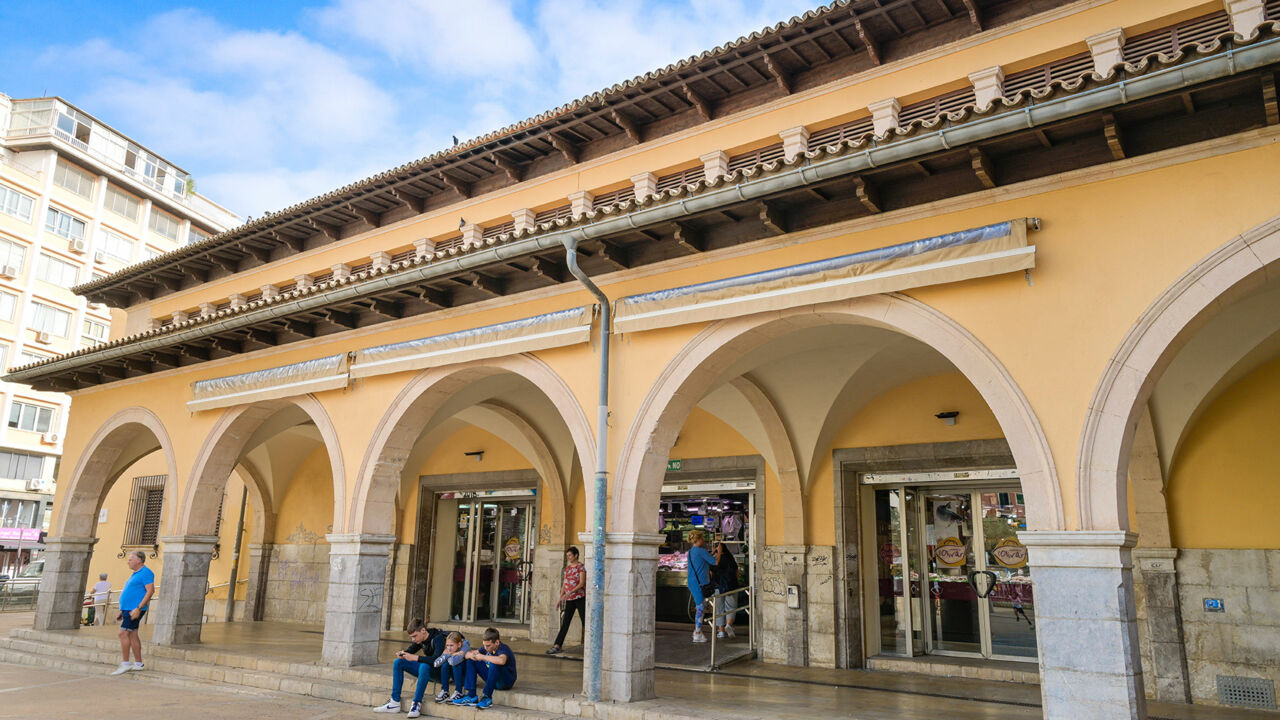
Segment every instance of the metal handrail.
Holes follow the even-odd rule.
[[[716,594],[703,600],[711,605],[710,620],[711,629],[716,630],[716,620],[722,617],[726,618],[741,612],[746,612],[750,617],[754,595],[754,587],[751,583],[742,587]],[[720,598],[738,594],[746,591],[748,598],[745,604],[735,607],[731,612],[721,613],[717,612],[718,603],[716,601]],[[709,669],[716,672],[720,668],[716,663],[716,655],[717,635],[713,633],[710,638],[711,646],[711,655]],[[749,631],[747,636],[748,642],[748,648],[751,652],[755,652],[754,639],[754,632]]]

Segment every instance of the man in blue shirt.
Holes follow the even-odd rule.
[[[687,556],[687,584],[695,606],[695,627],[692,638],[693,643],[704,643],[708,641],[702,629],[705,609],[705,601],[709,592],[714,595],[712,583],[712,566],[716,563],[705,546],[705,534],[701,529],[688,532],[688,540],[692,545]]]
[[[137,630],[141,620],[155,591],[155,574],[145,566],[145,553],[141,551],[132,551],[125,557],[132,574],[126,582],[119,598],[119,612],[116,619],[122,623],[118,635],[120,642],[123,660],[120,665],[112,674],[119,675],[129,671],[138,671],[144,669],[141,652],[141,645]],[[130,651],[136,660],[130,663]]]
[[[483,710],[492,706],[492,695],[495,690],[506,690],[512,688],[516,681],[516,657],[510,647],[501,642],[499,631],[492,627],[485,630],[482,643],[485,651],[472,650],[466,654],[466,695],[453,701],[453,705],[470,705]],[[484,697],[477,698],[477,678],[484,681]]]

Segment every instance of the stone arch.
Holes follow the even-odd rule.
[[[490,423],[496,428],[501,428],[520,440],[520,444],[528,447],[527,458],[549,489],[549,503],[552,513],[548,543],[552,545],[562,545],[566,543],[568,499],[568,490],[565,475],[561,471],[548,443],[532,423],[516,411],[498,402],[488,401],[474,406],[474,410],[488,417]]]
[[[499,374],[516,374],[536,386],[552,404],[567,427],[579,458],[594,456],[594,441],[586,416],[577,399],[562,378],[543,362],[533,356],[525,354],[423,370],[401,390],[379,421],[359,470],[347,525],[351,532],[366,534],[384,534],[390,532],[392,512],[404,465],[421,430],[453,395],[475,382]]]
[[[619,487],[614,496],[611,515],[617,524],[611,530],[645,532],[653,516],[669,451],[682,422],[728,364],[752,349],[802,328],[838,323],[869,325],[899,332],[926,344],[944,356],[972,382],[997,417],[1014,456],[1028,502],[1028,529],[1055,530],[1064,528],[1061,494],[1047,439],[1027,399],[999,360],[968,331],[940,312],[912,298],[898,294],[884,294],[740,317],[712,323],[685,345],[662,372],[641,405],[622,448],[618,464]]]
[[[244,457],[233,470],[243,479],[247,479],[246,486],[249,490],[248,496],[253,512],[253,525],[249,534],[250,542],[255,544],[270,543],[275,535],[275,510],[271,494],[266,490],[267,484],[257,466]]]
[[[98,511],[108,491],[122,472],[139,459],[158,450],[164,453],[168,477],[166,495],[170,497],[178,472],[174,453],[168,433],[158,416],[150,410],[142,407],[130,407],[115,413],[95,433],[80,456],[71,477],[66,495],[60,502],[61,510],[55,521],[52,534],[56,536],[91,538],[95,536]]]
[[[1165,290],[1139,317],[1112,355],[1091,399],[1083,428],[1077,460],[1077,496],[1082,530],[1128,529],[1127,488],[1128,463],[1139,418],[1157,380],[1182,347],[1222,308],[1263,284],[1280,260],[1280,216],[1276,216],[1236,237],[1199,261]]]
[[[180,508],[177,527],[182,535],[211,535],[216,517],[216,510],[227,479],[236,467],[254,434],[267,420],[281,410],[291,406],[298,408],[315,424],[329,457],[334,496],[334,527],[337,532],[342,520],[342,500],[345,496],[345,474],[341,450],[336,430],[322,404],[312,394],[293,398],[266,401],[230,408],[215,423],[197,456]],[[250,472],[248,479],[259,485],[259,476]],[[259,486],[257,492],[269,497],[269,491]]]
[[[782,503],[783,525],[783,544],[797,546],[805,544],[805,531],[806,517],[803,499],[804,484],[801,478],[794,448],[790,435],[775,405],[763,389],[746,374],[729,381],[733,388],[740,393],[756,414],[764,429],[770,445],[769,449],[782,490],[783,496],[789,501]]]

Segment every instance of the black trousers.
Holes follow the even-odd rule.
[[[570,600],[565,602],[560,630],[555,642],[555,647],[563,647],[563,643],[570,627],[574,612],[578,613],[581,622],[585,628],[585,596],[574,600]]]

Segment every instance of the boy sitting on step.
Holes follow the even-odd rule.
[[[373,712],[384,713],[399,713],[401,709],[401,693],[404,675],[413,675],[416,679],[414,696],[407,718],[417,718],[421,716],[421,703],[430,680],[435,673],[435,662],[441,655],[445,648],[445,633],[440,630],[426,627],[424,620],[414,618],[406,629],[412,642],[405,650],[397,652],[393,667],[393,680],[390,700],[386,704],[375,707]]]
[[[506,690],[512,688],[516,681],[516,657],[510,647],[501,642],[499,631],[495,628],[489,627],[483,634],[483,651],[472,650],[466,654],[466,696],[452,702],[456,705],[468,705],[483,709],[493,706],[492,695],[495,690]],[[476,694],[477,679],[482,680],[484,684],[484,696],[478,699]]]

